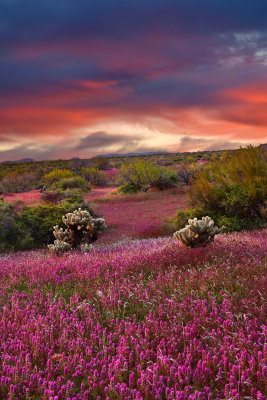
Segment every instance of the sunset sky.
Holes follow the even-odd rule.
[[[30,157],[37,160],[79,157],[88,158],[98,154],[165,150],[173,152],[237,148],[249,144],[256,145],[267,142],[267,0],[71,0],[0,0],[0,161]]]

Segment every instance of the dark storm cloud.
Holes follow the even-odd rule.
[[[183,136],[180,140],[179,146],[175,150],[179,152],[190,151],[195,151],[199,150],[200,151],[223,150],[227,150],[240,148],[240,145],[244,147],[244,143],[233,141],[228,141],[212,139],[200,138],[196,138],[188,136]]]
[[[236,30],[248,30],[266,28],[266,19],[267,5],[265,0],[241,0],[217,2],[213,0],[202,0],[199,4],[194,0],[150,0],[146,1],[140,0],[101,0],[97,1],[91,0],[40,0],[19,0],[15,1],[2,1],[0,6],[2,39],[11,42],[17,40],[31,42],[53,39],[53,40],[79,38],[88,35],[105,37],[109,39],[131,36],[154,28],[161,32],[179,33],[192,32],[208,34]]]
[[[75,146],[76,151],[77,150],[89,149],[95,151],[99,149],[104,149],[109,147],[113,145],[125,146],[126,145],[133,144],[137,145],[141,138],[140,137],[127,135],[127,136],[121,134],[117,135],[113,134],[109,134],[104,131],[98,131],[80,139],[79,144]]]
[[[240,51],[248,57],[254,57],[255,49],[262,48],[266,42],[266,31],[267,5],[266,1],[231,1],[215,2],[211,0],[203,0],[198,7],[195,0],[173,1],[109,0],[94,1],[82,0],[73,1],[69,0],[23,0],[9,1],[0,2],[0,50],[2,54],[1,65],[1,90],[5,93],[22,93],[31,91],[35,92],[48,85],[68,86],[72,79],[118,79],[122,85],[136,86],[143,93],[146,88],[146,83],[155,80],[156,75],[166,75],[170,72],[210,65],[215,65],[220,57],[230,57],[233,46],[238,55]],[[250,32],[256,31],[261,33],[248,41],[237,40],[234,36],[234,32]],[[155,83],[154,88],[158,95],[165,90],[163,82]],[[132,61],[133,54],[138,61],[136,66]]]
[[[60,143],[60,145],[46,145],[44,144],[36,146],[36,143],[29,143],[24,145],[16,146],[12,149],[2,150],[0,145],[0,161],[17,160],[30,157],[39,160],[64,159],[71,159],[78,151],[78,155],[82,158],[91,158],[92,156],[110,153],[147,152],[160,151],[161,149],[151,146],[144,146],[140,145],[140,140],[143,139],[139,136],[109,134],[103,131],[95,132],[80,139],[78,145],[74,140],[70,143]],[[116,151],[110,149],[115,146]]]

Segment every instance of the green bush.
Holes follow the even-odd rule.
[[[141,190],[141,187],[134,185],[130,183],[127,183],[122,185],[117,189],[118,193],[127,194],[131,194],[136,193]]]
[[[68,189],[64,191],[57,190],[53,191],[44,191],[40,199],[46,203],[49,203],[58,204],[62,202],[71,204],[76,203],[74,204],[79,204],[79,207],[84,206],[83,198],[83,194],[82,190],[78,189]]]
[[[188,208],[184,210],[178,210],[175,217],[173,221],[173,225],[175,230],[179,230],[185,227],[188,223],[188,219],[192,219],[195,218],[200,219],[205,216],[210,216],[213,220],[216,226],[220,227],[225,226],[226,232],[230,232],[263,228],[265,225],[265,221],[261,218],[252,218],[244,216],[228,216],[222,213],[209,209],[199,207],[194,208]]]
[[[9,172],[0,182],[0,193],[14,193],[25,192],[36,188],[38,184],[38,180],[36,176],[35,175],[31,173],[27,173],[21,174],[14,172]]]
[[[31,236],[29,231],[23,222],[21,215],[15,211],[15,206],[0,199],[0,252],[11,250],[15,250],[30,249],[33,244],[33,240]]]
[[[220,160],[213,163],[198,174],[196,178],[193,182],[189,193],[190,201],[190,206],[196,208],[203,210],[204,215],[192,215],[192,217],[198,217],[209,215],[218,226],[225,225],[230,231],[248,229],[259,228],[263,226],[266,219],[264,215],[264,205],[267,199],[267,153],[260,147],[254,147],[250,146],[245,149],[240,149],[231,153],[226,153]]]
[[[259,229],[264,227],[265,223],[263,219],[258,217],[252,218],[246,217],[244,216],[240,217],[234,216],[236,217],[231,217],[224,215],[218,215],[216,218],[217,224],[220,226],[225,226],[226,230],[226,231],[230,232],[248,230]]]
[[[85,180],[90,184],[94,185],[105,186],[108,182],[108,177],[103,171],[99,170],[99,168],[92,166],[94,167],[86,168],[82,168],[81,173]]]
[[[120,173],[118,179],[122,185],[120,191],[123,193],[134,193],[144,188],[153,187],[163,190],[174,186],[174,183],[178,181],[177,173],[165,167],[160,167],[152,163],[142,160],[138,160],[140,161],[135,161],[128,164],[124,164],[121,166]]]
[[[82,190],[76,189],[68,189],[63,193],[64,197],[65,203],[74,204],[72,203],[79,204],[78,209],[79,207],[83,208],[87,206],[86,205],[84,202],[83,198],[83,194]]]
[[[67,169],[63,169],[55,168],[50,172],[44,175],[42,179],[44,183],[51,185],[52,184],[62,179],[69,178],[73,177],[73,172]]]
[[[68,189],[80,189],[84,191],[88,191],[91,190],[90,185],[80,176],[74,176],[76,177],[65,178],[58,181],[52,184],[51,189],[56,190],[60,190],[64,191]]]
[[[220,204],[222,209],[227,216],[243,216],[241,217],[251,216],[251,217],[255,216],[254,203],[253,205],[254,200],[250,193],[243,187],[236,185],[229,185],[222,194]]]
[[[30,232],[32,237],[34,241],[34,248],[42,245],[46,245],[53,240],[53,226],[56,225],[63,227],[62,216],[65,214],[66,210],[65,206],[62,204],[56,204],[49,203],[45,204],[41,204],[33,207],[24,207],[22,217],[24,223],[27,227]]]
[[[179,230],[185,227],[188,223],[188,219],[192,219],[196,217],[197,219],[201,219],[202,217],[207,215],[214,219],[214,215],[215,214],[209,211],[209,213],[204,209],[200,207],[196,207],[194,208],[188,208],[185,210],[178,210],[175,217],[173,221],[174,226],[176,230]],[[214,214],[213,215],[209,215],[212,214]]]
[[[32,207],[24,207],[22,214],[22,218],[23,222],[27,229],[30,233],[33,240],[33,247],[45,246],[50,243],[54,240],[53,231],[53,226],[57,225],[63,228],[62,216],[68,213],[72,212],[80,207],[88,211],[93,215],[94,214],[86,202],[85,204],[82,198],[81,200],[77,195],[76,198],[72,197],[65,200],[57,204],[49,203],[45,204],[45,203]]]

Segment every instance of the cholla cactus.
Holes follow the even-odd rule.
[[[86,244],[81,244],[80,247],[81,252],[84,253],[88,253],[92,251],[93,250],[93,246],[92,244],[84,243]]]
[[[86,252],[91,250],[90,244],[97,240],[99,234],[103,232],[106,227],[105,220],[102,218],[96,218],[92,217],[88,211],[79,209],[71,213],[69,213],[62,217],[62,220],[67,227],[64,231],[61,227],[59,230],[58,226],[54,226],[54,231],[53,233],[56,239],[53,245],[48,246],[51,251],[56,254],[62,254],[61,247],[67,249],[74,248],[78,248],[87,245]],[[58,245],[58,241],[69,245],[64,247]],[[54,247],[58,247],[58,246],[61,248],[57,252]]]
[[[80,207],[79,209],[74,211],[74,212],[66,214],[65,218],[63,215],[62,219],[65,225],[70,229],[75,228],[78,230],[80,230],[88,225],[93,219],[88,211],[84,210],[80,210],[82,209]]]
[[[97,240],[99,234],[103,232],[106,227],[105,220],[102,218],[93,218],[88,211],[79,209],[72,213],[68,213],[65,217],[62,217],[63,223],[67,226],[69,231],[72,233],[74,241],[73,247],[79,247],[83,243],[91,243]]]
[[[61,241],[69,243],[71,245],[72,245],[74,240],[73,233],[69,230],[67,229],[63,230],[63,228],[58,228],[58,225],[57,225],[52,228],[54,228],[54,232],[53,233],[55,237],[58,241]]]
[[[54,254],[56,255],[60,255],[67,251],[71,249],[71,245],[68,243],[60,240],[56,240],[55,239],[54,244],[48,245],[49,250]]]
[[[182,229],[174,233],[173,236],[180,241],[181,244],[187,247],[193,248],[198,247],[203,247],[214,240],[215,235],[218,234],[224,230],[224,227],[220,228],[220,229],[216,226],[214,226],[214,221],[210,217],[206,216],[207,217],[202,217],[202,220],[198,220],[197,218],[191,219],[188,220],[188,224]]]

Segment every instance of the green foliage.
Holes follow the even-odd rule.
[[[177,180],[177,174],[169,169],[165,167],[159,167],[154,164],[148,162],[143,160],[138,161],[127,164],[122,165],[119,178],[123,186],[120,189],[121,192],[126,193],[133,193],[135,187],[135,191],[143,190],[141,188],[155,187],[161,190],[172,187]]]
[[[28,191],[34,189],[35,189],[38,184],[38,182],[37,178],[34,174],[30,173],[26,173],[22,174],[15,172],[10,172],[1,180],[0,185],[0,193],[16,193]]]
[[[191,206],[199,207],[205,210],[205,215],[212,216],[207,212],[210,211],[226,221],[224,224],[233,230],[249,229],[250,226],[254,227],[259,226],[264,219],[263,210],[263,206],[267,198],[267,153],[260,147],[254,147],[250,146],[244,149],[240,149],[234,152],[224,154],[220,160],[213,163],[200,172],[193,183],[189,194]]]
[[[99,186],[106,185],[107,183],[107,178],[106,174],[101,171],[98,167],[92,166],[93,167],[86,168],[82,168],[81,173],[83,174],[82,175],[86,181],[93,185],[101,185]]]
[[[219,228],[225,225],[225,231],[230,232],[262,228],[264,227],[264,220],[261,218],[250,218],[245,216],[241,217],[233,216],[230,217],[221,213],[203,208],[199,207],[194,208],[188,208],[185,210],[178,210],[176,215],[173,221],[174,229],[179,230],[185,227],[188,223],[188,219],[192,219],[195,218],[200,219],[205,216],[209,215],[214,222]]]
[[[42,204],[32,207],[25,207],[23,211],[22,218],[24,223],[27,227],[30,232],[32,237],[34,241],[35,246],[39,246],[49,243],[53,238],[53,226],[58,224],[58,225],[63,227],[62,216],[65,212],[66,208],[65,208],[64,204],[53,204],[49,203],[47,204]]]
[[[226,231],[230,232],[247,230],[258,229],[265,227],[265,223],[263,219],[258,217],[252,218],[251,218],[244,216],[240,217],[234,216],[230,217],[225,215],[217,215],[217,217],[218,225],[226,227]]]
[[[140,189],[141,191],[141,187],[134,185],[131,183],[127,183],[122,185],[117,189],[118,193],[126,194],[130,194],[137,193]]]
[[[74,189],[78,188],[84,191],[88,191],[91,190],[90,185],[87,183],[85,181],[81,176],[74,176],[72,177],[61,179],[53,183],[53,186],[52,184],[51,189],[56,190],[60,190],[64,191],[68,189]]]
[[[22,214],[22,219],[24,224],[27,228],[30,233],[34,241],[34,246],[39,247],[47,244],[54,240],[53,233],[53,226],[58,225],[59,227],[63,227],[62,216],[67,213],[72,212],[76,209],[80,207],[88,211],[93,215],[93,213],[88,204],[83,201],[81,194],[76,192],[77,193],[71,193],[66,199],[62,201],[57,204],[49,203],[45,204],[45,203],[32,207],[24,207]]]
[[[180,166],[177,171],[178,178],[179,182],[183,185],[188,185],[192,183],[192,182],[195,178],[197,174],[200,170],[200,167],[195,164],[193,164],[189,162],[182,162]]]
[[[83,191],[79,189],[68,189],[64,191],[57,190],[53,191],[44,191],[41,197],[41,200],[46,203],[50,203],[57,204],[63,201],[64,201],[64,204],[76,204],[80,206],[84,206],[85,204],[83,201]]]
[[[78,206],[76,208],[82,207],[85,208],[86,206],[86,204],[83,199],[83,194],[82,190],[78,189],[67,189],[64,193],[65,204],[74,204]]]
[[[102,170],[110,169],[111,168],[111,164],[110,163],[109,158],[103,157],[93,157],[94,165],[97,169]]]
[[[50,172],[46,174],[43,176],[43,180],[46,184],[50,184],[50,185],[58,181],[63,179],[67,179],[73,177],[73,172],[67,169],[63,169],[55,168]]]
[[[195,218],[200,219],[204,216],[209,215],[214,221],[215,223],[214,216],[214,215],[207,214],[205,210],[203,208],[199,207],[194,207],[196,208],[188,208],[185,210],[178,210],[175,217],[173,221],[175,229],[179,230],[185,227],[185,226],[188,222],[188,219],[192,219]]]
[[[28,249],[32,247],[33,241],[29,232],[24,224],[22,219],[20,215],[15,211],[15,206],[0,199],[0,252],[11,250],[17,250]]]

